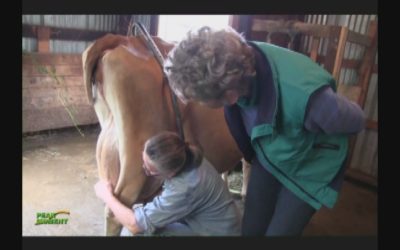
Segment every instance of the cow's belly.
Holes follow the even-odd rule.
[[[119,177],[120,165],[117,135],[115,127],[112,119],[107,120],[109,121],[105,121],[98,139],[97,144],[96,152],[97,158],[97,162],[99,174],[100,179],[108,181],[115,187]],[[147,202],[151,200],[160,190],[162,185],[162,181],[152,177],[147,178],[138,198],[134,203]],[[135,193],[136,190],[132,190],[129,192]],[[136,166],[140,166],[142,165],[134,164]]]

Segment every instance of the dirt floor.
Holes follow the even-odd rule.
[[[76,129],[61,130],[23,137],[23,163],[22,167],[23,189],[23,227],[22,231],[24,236],[103,236],[103,204],[95,195],[93,186],[97,180],[97,173],[95,155],[95,148],[97,137],[100,131],[98,126],[83,128],[85,136],[81,137]],[[316,213],[304,232],[304,236],[325,235],[377,235],[377,195],[375,191],[363,188],[350,182],[345,181],[338,203],[333,210],[323,209]],[[68,218],[67,224],[47,224],[35,225],[38,213],[51,213],[58,211],[69,211],[69,215],[58,215],[57,218]],[[236,190],[240,190],[241,184],[241,174],[233,171],[228,178],[230,187]],[[237,199],[237,204],[242,208],[243,204]]]

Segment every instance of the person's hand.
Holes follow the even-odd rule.
[[[113,188],[110,182],[102,180],[101,180],[97,182],[94,187],[95,191],[97,197],[101,199],[106,203],[112,196],[113,198]]]

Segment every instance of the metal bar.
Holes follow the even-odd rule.
[[[153,53],[161,68],[161,71],[165,80],[167,78],[163,69],[164,61],[164,59],[156,44],[155,44],[150,35],[142,24],[138,22],[136,22],[134,26],[136,32],[136,28],[141,33],[142,33],[144,39],[149,48]],[[183,132],[181,115],[178,107],[177,98],[172,89],[170,91],[173,104],[173,108],[176,116],[176,121],[180,138],[184,141],[185,141],[184,132]]]

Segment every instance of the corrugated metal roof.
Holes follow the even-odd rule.
[[[22,23],[27,24],[48,26],[49,27],[53,27],[70,28],[86,30],[107,31],[115,31],[118,27],[119,19],[119,15],[22,15]],[[82,53],[89,43],[90,42],[68,41],[54,40],[50,39],[50,52],[57,53]],[[28,38],[22,38],[22,50],[32,52],[37,51],[37,43],[36,39]],[[146,21],[150,22],[150,17],[138,17],[138,19]]]

